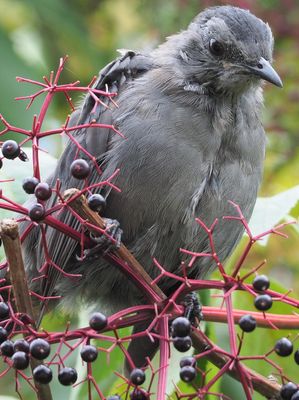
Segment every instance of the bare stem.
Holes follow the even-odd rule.
[[[18,231],[18,225],[15,220],[5,219],[0,224],[0,234],[4,247],[9,267],[9,274],[14,293],[15,304],[17,312],[27,314],[34,321],[34,313],[32,305],[24,267],[21,249],[21,244]],[[43,384],[44,385],[35,384],[37,391],[37,396],[39,400],[52,400],[52,397],[49,385]],[[32,371],[37,366],[42,364],[42,362],[31,358],[30,363]]]

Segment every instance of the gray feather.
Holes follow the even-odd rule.
[[[200,217],[208,227],[217,217],[219,221],[214,234],[215,247],[222,262],[230,255],[243,233],[243,226],[235,221],[224,221],[223,216],[235,213],[229,201],[233,201],[240,206],[246,218],[250,218],[255,202],[262,175],[265,146],[265,135],[260,120],[262,101],[261,77],[250,72],[261,57],[271,63],[272,58],[273,38],[269,27],[247,11],[228,6],[209,9],[199,15],[185,31],[171,37],[149,55],[128,51],[101,71],[95,87],[103,90],[118,91],[117,101],[119,108],[98,106],[93,114],[94,100],[88,95],[79,112],[78,123],[86,123],[95,118],[98,122],[115,125],[124,135],[124,139],[107,129],[92,128],[76,131],[74,136],[96,159],[103,168],[102,182],[120,167],[120,173],[116,182],[122,191],[102,191],[108,197],[104,216],[118,220],[124,232],[123,241],[153,278],[159,273],[151,258],[155,256],[166,269],[179,273],[181,262],[184,258],[179,247],[201,252],[210,251],[207,235],[194,220]],[[39,289],[45,296],[56,292],[62,295],[64,304],[73,309],[76,302],[97,303],[107,312],[143,302],[143,294],[130,282],[125,282],[122,273],[99,257],[78,262],[75,257],[79,245],[51,228],[47,228],[47,240],[52,260],[67,272],[83,274],[82,278],[74,281],[64,278],[52,268],[45,286]],[[24,243],[29,280],[35,277],[44,258],[37,227]],[[70,176],[69,167],[75,156],[76,147],[69,142],[49,183],[54,184],[59,177],[63,190],[80,184]],[[198,278],[205,276],[216,267],[210,258],[202,258],[191,268],[190,276]],[[76,229],[80,229],[78,222],[66,211],[56,217]],[[137,365],[141,365],[144,355],[140,358],[138,354],[146,339],[130,346]],[[220,56],[212,54],[209,45],[211,39],[221,42],[225,52]],[[169,295],[177,283],[165,278],[160,283],[162,289]],[[98,182],[99,176],[94,169],[89,183]],[[50,206],[58,200],[53,197]]]

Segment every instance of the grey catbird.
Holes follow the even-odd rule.
[[[121,168],[116,181],[122,193],[113,190],[101,191],[108,198],[104,216],[118,220],[123,231],[122,240],[152,277],[157,276],[158,270],[153,264],[153,256],[167,269],[180,274],[182,255],[180,247],[207,253],[210,249],[207,236],[195,221],[198,216],[208,225],[219,218],[214,234],[215,247],[222,262],[230,255],[243,233],[243,226],[238,221],[225,221],[221,218],[234,212],[229,200],[239,204],[247,220],[251,216],[261,179],[265,149],[265,136],[260,117],[263,102],[262,81],[266,80],[281,88],[282,82],[272,66],[273,38],[269,26],[246,10],[229,6],[209,8],[198,15],[186,30],[168,38],[166,42],[147,55],[128,50],[101,71],[94,87],[99,89],[119,92],[116,101],[119,107],[95,105],[92,95],[87,95],[81,108],[72,115],[71,124],[81,124],[93,121],[114,125],[126,138],[122,138],[109,129],[91,128],[78,130],[73,134],[82,146],[96,158],[103,171],[101,179],[94,168],[88,183],[107,179],[116,169]],[[60,275],[54,268],[50,269],[45,287],[39,279],[31,283],[32,288],[43,295],[60,294],[63,302],[71,308],[82,299],[88,303],[98,303],[102,309],[112,311],[142,302],[142,293],[114,267],[108,264],[100,257],[88,256],[82,261],[78,260],[79,247],[76,242],[48,226],[46,233],[49,254],[53,261],[67,272],[83,274],[81,279],[71,280]],[[80,182],[70,174],[70,165],[77,156],[77,147],[69,141],[53,175],[47,181],[54,186],[58,177],[62,185],[61,190],[80,186]],[[29,281],[36,277],[45,257],[38,226],[25,241],[26,264]],[[188,272],[196,279],[207,275],[216,265],[207,257],[200,259]],[[149,349],[141,341],[130,344],[130,353],[137,365],[142,365]],[[68,211],[56,217],[78,230],[80,225]],[[166,294],[172,293],[175,283],[169,279],[162,279],[159,284]],[[53,195],[47,206],[53,205],[57,200]]]

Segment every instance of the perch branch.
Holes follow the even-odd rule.
[[[91,210],[88,205],[85,196],[81,194],[79,190],[73,188],[65,191],[63,196],[65,201],[67,201],[69,206],[75,210],[80,216],[80,217],[89,222],[96,227],[103,229],[105,229],[105,222],[98,213]],[[115,252],[118,257],[126,262],[132,269],[134,274],[147,284],[150,291],[154,291],[156,295],[158,302],[166,299],[166,297],[162,290],[155,284],[152,283],[152,278],[148,275],[144,269],[140,264],[125,246],[122,243],[119,248]],[[99,230],[93,229],[91,225],[88,225],[88,229],[94,236],[99,236]]]

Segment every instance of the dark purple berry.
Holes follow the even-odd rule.
[[[37,199],[40,200],[47,200],[51,197],[52,191],[52,190],[49,185],[45,182],[41,182],[40,184],[39,182],[35,188],[34,193]]]
[[[39,365],[33,369],[33,377],[35,381],[41,384],[46,384],[50,383],[53,377],[52,370],[48,367],[44,365]]]
[[[70,168],[71,173],[73,176],[74,177],[78,179],[86,179],[90,172],[90,167],[86,160],[82,159],[77,159],[73,161]]]
[[[8,318],[10,313],[9,306],[4,302],[0,302],[0,320],[4,320]]]
[[[29,353],[29,344],[26,340],[22,339],[19,339],[15,341],[13,345],[14,348],[14,352],[19,352],[19,351],[27,353]]]
[[[283,337],[276,342],[275,347],[275,351],[277,355],[284,357],[289,356],[293,351],[293,343],[287,338]]]
[[[83,361],[88,362],[92,362],[96,360],[98,356],[98,351],[96,347],[92,345],[84,345],[81,350],[80,355]]]
[[[253,284],[254,289],[258,291],[263,291],[267,290],[270,286],[270,282],[269,278],[265,275],[257,275],[253,281],[252,286]]]
[[[141,389],[135,388],[130,394],[130,399],[133,400],[148,400],[149,398],[148,394],[143,390]]]
[[[261,311],[265,311],[269,310],[272,306],[273,301],[271,296],[267,294],[263,294],[257,296],[254,301],[254,304],[257,309]]]
[[[190,336],[187,336],[183,337],[174,337],[173,340],[174,347],[179,351],[181,352],[185,352],[189,350],[190,349],[192,345],[192,341]]]
[[[21,149],[20,148],[20,153],[18,157],[19,157],[20,160],[24,162],[28,162],[29,160],[29,159],[26,153]]]
[[[65,386],[68,386],[74,384],[76,381],[78,376],[77,375],[77,371],[73,368],[67,367],[65,367],[59,370],[58,379],[61,384]]]
[[[13,342],[9,340],[5,340],[7,341],[2,342],[0,346],[1,354],[4,356],[11,357],[13,354],[14,353]]]
[[[0,159],[0,170],[2,168],[3,164],[3,162],[1,158]]]
[[[20,152],[20,148],[17,142],[13,140],[6,140],[2,145],[2,153],[5,158],[10,159],[14,159],[19,156]]]
[[[180,377],[182,381],[186,382],[190,382],[195,379],[196,375],[196,370],[194,367],[186,365],[187,366],[182,367],[180,371]]]
[[[190,356],[188,356],[181,358],[181,359],[179,364],[181,369],[182,368],[185,366],[190,366],[195,367],[196,365],[196,359],[194,357]]]
[[[35,203],[28,211],[28,214],[31,220],[37,222],[42,220],[45,216],[45,209],[43,205],[39,203]]]
[[[294,358],[295,362],[299,365],[299,348],[294,354]]]
[[[108,322],[107,319],[107,317],[103,314],[99,312],[96,312],[92,314],[90,319],[89,322],[89,326],[93,329],[97,331],[100,331],[106,327]]]
[[[292,396],[298,391],[298,388],[296,384],[292,382],[289,382],[283,385],[282,386],[280,390],[280,395],[283,400],[291,400]]]
[[[31,356],[39,360],[42,360],[46,358],[50,353],[51,348],[49,342],[43,339],[39,338],[35,339],[30,343],[30,352]]]
[[[255,318],[248,314],[249,315],[244,315],[240,318],[239,323],[240,328],[245,332],[252,332],[256,327],[256,322]]]
[[[29,364],[29,358],[28,354],[22,351],[18,351],[14,353],[11,358],[13,367],[16,369],[22,370],[27,368]]]
[[[299,390],[296,391],[298,392],[296,392],[292,395],[291,400],[299,400]]]
[[[1,326],[0,327],[0,343],[2,343],[7,340],[8,334],[7,330]]]
[[[35,177],[28,177],[24,178],[22,185],[24,191],[28,194],[33,194],[36,187],[39,184],[39,180]]]
[[[106,200],[105,199],[102,195],[98,194],[94,194],[88,197],[88,205],[91,210],[96,211],[100,211],[104,208],[106,204]]]
[[[114,395],[107,397],[107,400],[121,400],[121,397],[117,395]]]
[[[130,380],[133,385],[141,385],[144,383],[145,379],[145,375],[144,371],[138,368],[136,368],[132,370],[130,374]]]
[[[178,336],[180,337],[184,337],[190,335],[191,325],[190,320],[185,317],[178,317],[172,321],[171,327],[172,329],[172,336],[174,337]]]

